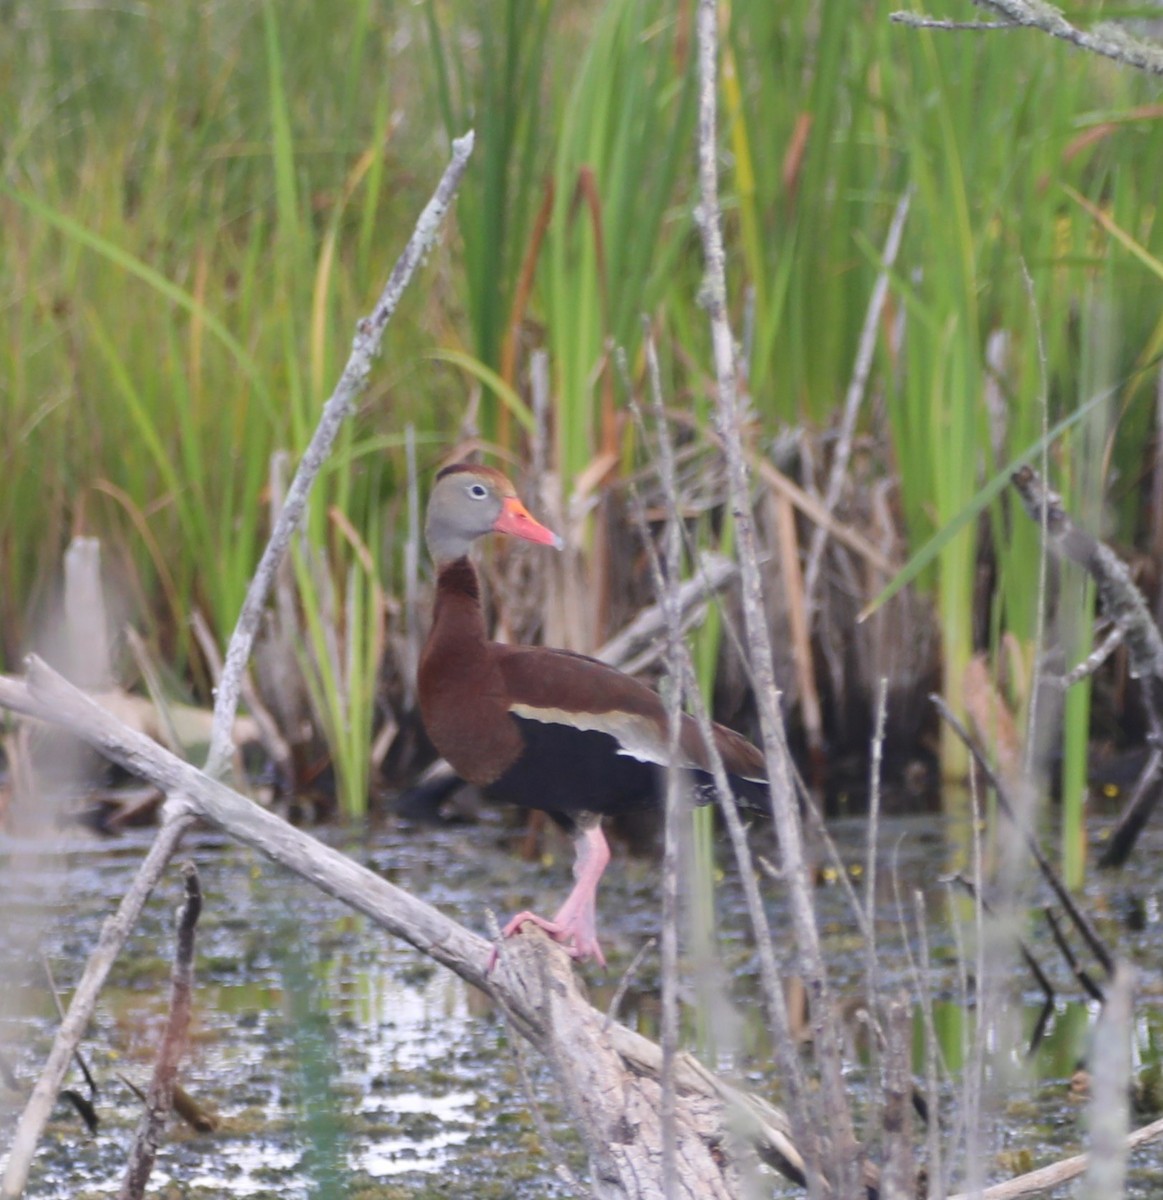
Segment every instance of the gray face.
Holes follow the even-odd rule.
[[[467,554],[473,541],[491,531],[503,508],[503,498],[494,483],[482,474],[471,472],[457,472],[439,479],[434,487],[429,501],[425,532],[429,553],[437,563],[450,562]]]

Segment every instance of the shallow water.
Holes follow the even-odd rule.
[[[219,1121],[217,1132],[201,1134],[176,1124],[154,1170],[155,1188],[171,1183],[182,1196],[554,1197],[575,1194],[556,1172],[559,1158],[584,1173],[580,1146],[560,1117],[552,1079],[530,1053],[523,1060],[553,1146],[533,1118],[504,1022],[479,994],[299,880],[246,850],[208,833],[191,838],[184,851],[198,863],[206,899],[199,929],[194,1027],[182,1083]],[[0,1009],[0,1044],[18,1087],[0,1086],[2,1145],[57,1023],[38,954],[43,951],[66,995],[152,836],[148,831],[111,842],[75,833],[52,842],[0,841],[0,968],[5,982]],[[140,1107],[121,1075],[144,1088],[166,1008],[173,918],[182,890],[174,869],[151,900],[105,991],[83,1051],[100,1085],[98,1134],[90,1137],[70,1106],[58,1104],[28,1194],[40,1199],[115,1194]],[[1014,967],[1015,1021],[991,1059],[993,1176],[1031,1167],[1078,1149],[1085,1106],[1069,1086],[1094,1016],[1041,923],[1031,922],[1027,939],[1060,991],[1042,1045],[1030,1059],[1025,1049],[1041,1003],[1039,990],[1020,962]],[[348,853],[473,927],[486,931],[486,903],[504,915],[526,905],[550,912],[569,886],[568,848],[554,841],[542,863],[520,862],[499,819],[436,829],[390,825],[360,840],[330,835]],[[887,821],[881,830],[876,909],[882,992],[897,991],[912,979],[900,932],[903,911],[916,961],[915,891],[925,896],[937,1033],[955,1078],[969,1024],[947,889],[937,880],[963,857],[956,828],[937,817]],[[737,873],[720,845],[717,920],[722,967],[688,970],[687,1010],[686,1034],[712,1062],[777,1101]],[[1148,869],[1094,879],[1084,900],[1111,947],[1137,963],[1139,996],[1136,1052],[1141,1073],[1158,1068],[1163,956],[1157,883]],[[618,852],[599,899],[609,972],[585,969],[595,1003],[604,1006],[633,954],[657,928],[657,867]],[[853,1007],[864,995],[864,957],[843,889],[831,871],[823,871],[818,896],[822,933],[838,996]],[[649,1035],[656,1031],[657,960],[648,954],[623,1002],[622,1017]],[[831,826],[850,879],[863,896],[865,822],[851,819]],[[1132,1196],[1155,1195],[1163,1157],[1148,1150],[1135,1157]],[[859,1095],[864,1087],[860,1025],[851,1023],[852,1084]],[[769,913],[778,939],[789,922],[774,886]],[[1140,847],[1136,862],[1149,864],[1159,838]],[[765,831],[756,831],[756,850],[773,855]],[[68,1086],[85,1087],[74,1069]],[[946,1105],[960,1085],[946,1084]]]

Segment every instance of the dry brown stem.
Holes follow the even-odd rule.
[[[192,1003],[194,936],[202,905],[200,880],[192,862],[181,865],[185,883],[185,898],[178,917],[169,1013],[142,1118],[133,1146],[120,1193],[120,1200],[140,1200],[145,1190],[169,1114],[173,1108],[178,1067],[186,1046]]]

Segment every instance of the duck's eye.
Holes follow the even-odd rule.
[[[478,500],[486,498],[488,494],[487,488],[483,484],[475,483],[469,486],[467,490],[470,497]]]

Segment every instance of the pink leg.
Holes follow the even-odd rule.
[[[575,838],[576,858],[574,868],[575,885],[567,899],[551,921],[526,911],[512,918],[502,930],[502,936],[511,937],[526,922],[535,924],[568,949],[571,955],[581,961],[593,957],[602,967],[606,965],[596,934],[596,890],[603,873],[610,860],[610,851],[599,822],[585,829]],[[495,948],[488,967],[491,971],[496,962],[497,952]]]

